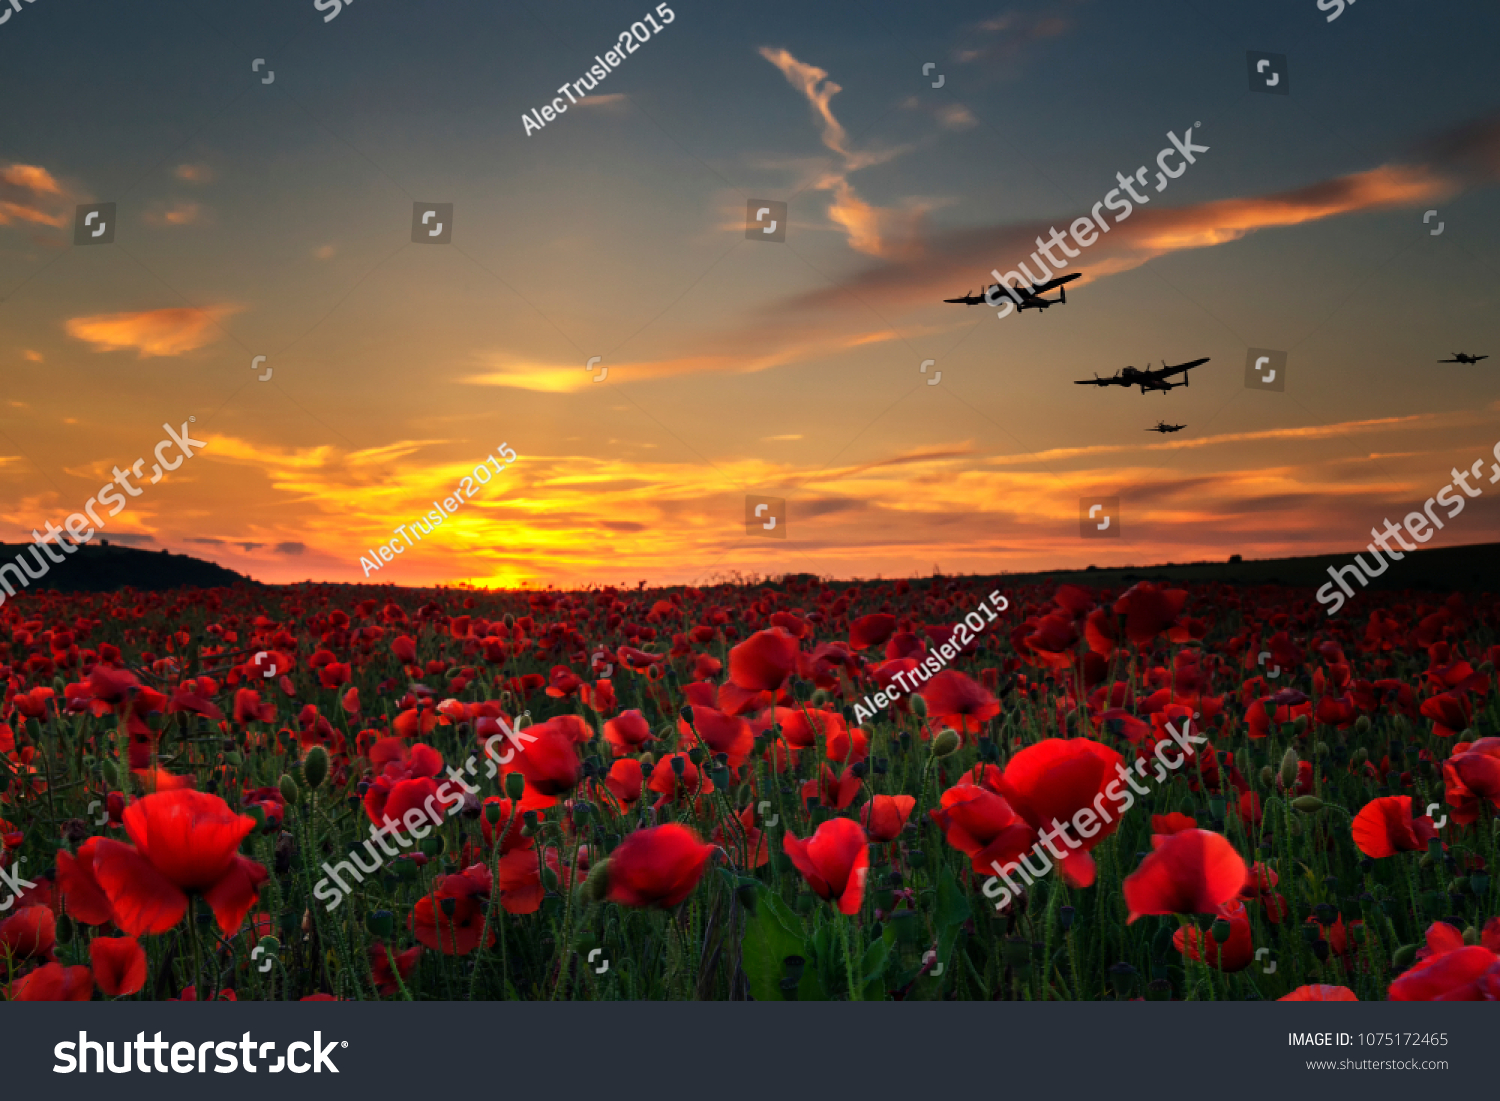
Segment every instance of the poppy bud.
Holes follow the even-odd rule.
[[[1133,966],[1125,962],[1121,962],[1111,966],[1108,970],[1110,981],[1118,999],[1129,999],[1134,991],[1139,973]]]
[[[552,891],[556,890],[558,884],[558,880],[557,876],[550,867],[543,867],[541,870],[541,879],[544,886],[548,891]]]
[[[1360,735],[1367,734],[1371,727],[1371,722],[1368,716],[1364,715],[1360,715],[1356,720],[1354,726],[1356,733]]]
[[[812,693],[811,702],[814,707],[821,708],[825,707],[829,698],[828,692],[825,689],[819,688]]]
[[[959,735],[951,729],[945,727],[936,737],[933,742],[932,752],[934,757],[945,758],[956,752],[960,745]]]
[[[609,884],[609,862],[607,858],[592,865],[585,883],[585,893],[587,897],[595,901],[602,901],[608,892]]]
[[[1283,757],[1280,767],[1280,780],[1284,788],[1290,788],[1297,783],[1300,761],[1295,749],[1289,747]]]
[[[300,802],[301,790],[290,774],[283,774],[279,781],[278,786],[281,796],[288,805],[296,805]]]
[[[504,785],[507,796],[513,801],[521,799],[524,793],[525,783],[524,775],[518,772],[513,772],[506,775]]]
[[[1323,801],[1315,795],[1304,795],[1291,800],[1291,805],[1298,810],[1307,813],[1314,813],[1323,807]]]
[[[1268,766],[1263,766],[1258,774],[1262,784],[1269,787],[1274,782],[1275,774],[1273,770]]]
[[[1309,724],[1308,716],[1304,715],[1299,715],[1293,721],[1292,726],[1296,735],[1300,737],[1306,730]]]
[[[1327,757],[1330,753],[1330,747],[1324,742],[1320,741],[1315,743],[1314,748],[1314,755],[1319,758]]]
[[[908,697],[912,712],[920,718],[926,718],[928,711],[925,699],[921,695],[913,694]]]
[[[329,757],[326,749],[321,745],[314,745],[309,750],[303,763],[302,776],[304,783],[308,790],[317,790],[326,778],[329,768]]]
[[[109,758],[105,758],[101,763],[101,771],[104,779],[111,789],[119,787],[119,773],[118,768],[113,759]],[[9,780],[8,775],[5,779]]]

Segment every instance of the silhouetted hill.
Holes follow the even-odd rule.
[[[1028,581],[1048,579],[1100,587],[1118,587],[1144,580],[1203,583],[1218,582],[1242,585],[1275,584],[1316,589],[1331,580],[1328,569],[1346,566],[1353,561],[1353,551],[1339,554],[1260,560],[1113,567],[1006,574],[1008,580]],[[1405,553],[1403,561],[1391,563],[1384,574],[1372,580],[1369,587],[1375,590],[1405,590],[1438,592],[1469,591],[1500,592],[1500,543],[1426,549]],[[1365,561],[1373,562],[1372,556],[1365,551]]]
[[[144,591],[157,591],[180,587],[209,588],[250,581],[247,577],[219,565],[190,556],[162,550],[154,552],[94,541],[80,547],[61,564],[49,563],[48,573],[39,580],[31,581],[29,588],[65,591],[108,591],[129,587]],[[31,561],[29,544],[0,544],[0,563],[11,561],[24,550]]]

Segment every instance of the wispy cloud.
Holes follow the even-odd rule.
[[[65,226],[68,222],[71,197],[47,169],[36,165],[10,164],[0,168],[0,226],[21,222],[58,228]]]
[[[237,312],[235,307],[222,306],[209,308],[183,307],[92,316],[69,319],[65,326],[68,335],[93,346],[96,351],[136,350],[140,358],[167,357],[182,355],[214,343],[224,335],[218,323]]]

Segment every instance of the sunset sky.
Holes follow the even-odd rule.
[[[363,581],[360,559],[507,443],[519,457],[428,538],[369,579],[400,584],[670,583],[792,571],[848,578],[1346,552],[1421,503],[1500,442],[1500,86],[1493,73],[1500,12],[1487,0],[1353,4],[1331,24],[1313,0],[996,3],[669,3],[676,16],[575,106],[529,136],[520,120],[581,77],[652,3],[349,0],[330,22],[307,0],[35,0],[0,27],[0,527],[9,543],[82,508],[116,467],[128,467],[188,418],[207,447],[109,521],[102,538],[199,555],[264,581]],[[1067,306],[1007,316],[941,301],[978,289],[1091,208],[1188,128],[1208,152],[1073,261]],[[1074,379],[1208,356],[1187,387],[1164,395],[1074,386]],[[1487,491],[1430,546],[1500,540],[1500,483]],[[1079,499],[1119,496],[1121,539],[1080,539]],[[746,495],[787,498],[786,540],[746,536]],[[413,203],[454,203],[452,245],[412,244]],[[1289,352],[1285,393],[1245,388],[1249,347]],[[1249,91],[1247,50],[1288,55],[1290,95]],[[74,246],[75,207],[116,203],[114,244]],[[746,240],[750,199],[789,203],[785,243]],[[1437,364],[1459,351],[1493,356],[1477,366]],[[1188,426],[1172,437],[1145,432],[1159,418]]]

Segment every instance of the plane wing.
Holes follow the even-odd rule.
[[[1151,379],[1164,379],[1176,374],[1185,372],[1209,361],[1210,357],[1205,357],[1184,364],[1173,366],[1168,366],[1164,364],[1162,368],[1147,373]]]
[[[1042,294],[1080,278],[1083,273],[1079,272],[1053,279],[1041,284],[1032,286],[1030,290],[1036,294]]]

